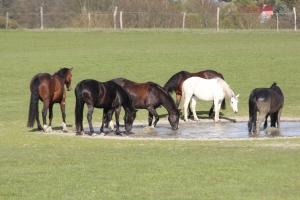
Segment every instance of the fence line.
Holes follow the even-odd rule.
[[[118,11],[116,6],[113,13],[90,13],[76,14],[72,12],[60,13],[43,13],[43,7],[41,7],[39,13],[6,13],[5,19],[6,17],[5,29],[11,29],[11,25],[16,16],[23,15],[17,22],[14,22],[22,28],[37,28],[44,29],[44,25],[48,28],[89,28],[110,28],[119,29],[128,28],[182,28],[183,33],[186,28],[216,28],[216,30],[232,28],[239,29],[275,29],[279,32],[279,29],[292,29],[297,32],[297,15],[295,7],[292,13],[282,13],[274,15],[270,18],[261,18],[258,13],[239,13],[234,15],[231,13],[222,13],[218,7],[216,14],[190,13],[184,12],[180,13],[128,12]],[[117,15],[119,15],[119,20],[117,23]]]

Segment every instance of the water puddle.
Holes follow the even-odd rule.
[[[144,126],[133,126],[132,132],[125,136],[139,138],[166,138],[164,139],[173,138],[195,139],[206,138],[237,138],[270,137],[295,137],[300,136],[300,122],[281,122],[281,129],[273,128],[268,127],[265,131],[262,127],[259,135],[248,134],[247,122],[242,122],[232,123],[228,122],[224,123],[204,123],[198,122],[196,123],[181,123],[179,129],[175,131],[171,130],[171,127],[167,124],[162,125],[158,124],[155,128]],[[112,131],[105,131],[106,136],[112,136],[116,134]],[[122,131],[124,127],[120,127]],[[86,133],[89,132],[87,128]],[[99,135],[100,133],[95,132]]]

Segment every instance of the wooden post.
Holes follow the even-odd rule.
[[[41,30],[43,30],[43,7],[40,8],[41,22]]]
[[[294,30],[297,31],[297,24],[296,21],[297,23],[296,14],[296,9],[297,8],[293,7],[294,17]]]
[[[89,11],[88,16],[88,33],[90,30],[90,22],[91,16]]]
[[[117,10],[117,6],[115,7],[114,16],[114,29],[116,29],[116,18]]]
[[[278,13],[276,13],[277,25],[277,31],[279,34],[279,24],[278,17]]]
[[[122,30],[123,26],[122,23],[123,25],[122,20],[122,11],[120,11],[120,29]]]
[[[217,11],[217,31],[219,31],[219,16],[220,8],[218,6]]]
[[[8,20],[9,12],[7,12],[6,15],[6,31],[8,28]]]
[[[185,20],[186,12],[183,12],[183,21],[182,30],[184,33],[185,25]]]

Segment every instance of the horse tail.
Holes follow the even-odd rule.
[[[252,91],[249,97],[249,103],[248,101],[249,107],[249,118],[252,118],[252,120],[256,120],[257,116],[256,103],[256,97]]]
[[[190,73],[186,71],[181,71],[175,74],[167,81],[163,87],[163,89],[169,93],[174,92],[176,88],[179,81],[180,80],[185,76]]]
[[[30,99],[29,111],[28,118],[27,127],[31,127],[30,128],[34,126],[35,121],[39,114],[38,106],[39,100],[39,94],[38,87],[40,83],[38,77],[36,77],[32,82],[31,96]]]
[[[81,129],[81,127],[83,119],[83,115],[84,103],[85,103],[82,95],[82,91],[81,84],[80,85],[78,84],[75,89],[75,96],[76,100],[75,111],[75,121],[76,129],[77,131]]]
[[[225,98],[224,98],[221,104],[221,109],[224,110],[226,109],[226,105]],[[225,80],[223,75],[220,73],[220,76],[222,80]]]

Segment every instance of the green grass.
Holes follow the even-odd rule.
[[[299,162],[300,138],[259,140],[215,141],[162,141],[90,139],[86,138],[41,134],[26,127],[29,101],[29,82],[34,74],[41,72],[55,73],[61,67],[74,67],[72,83],[73,89],[79,81],[89,78],[104,81],[119,77],[123,77],[139,82],[152,81],[162,85],[174,74],[182,70],[193,72],[210,69],[221,72],[235,93],[240,95],[239,116],[248,116],[247,102],[250,92],[257,87],[269,87],[275,80],[285,94],[285,104],[282,117],[299,117],[300,99],[298,75],[300,59],[299,54],[300,47],[299,32],[286,31],[278,33],[274,31],[235,31],[189,30],[183,33],[178,30],[134,30],[114,31],[108,30],[87,32],[66,30],[62,31],[29,31],[19,30],[17,31],[0,31],[0,172],[0,199],[246,199],[298,199],[300,192]],[[67,124],[74,130],[74,113],[75,99],[73,90],[67,93]],[[55,104],[53,126],[60,129],[61,117],[59,106]],[[205,116],[212,102],[198,102],[197,110]],[[93,116],[93,122],[101,122],[102,110],[96,109]],[[147,111],[140,110],[137,114],[137,120],[147,120]],[[235,117],[229,106],[221,115],[228,117]],[[167,111],[160,107],[159,112],[164,117]]]

